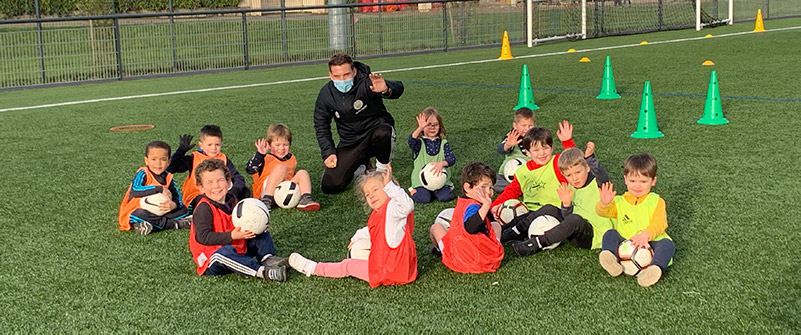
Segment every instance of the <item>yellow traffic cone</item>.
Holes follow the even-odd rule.
[[[758,9],[758,10],[755,23],[755,27],[753,31],[754,32],[763,32],[767,30],[764,27],[763,19],[761,9]]]
[[[508,35],[507,31],[504,31],[503,35],[502,44],[502,48],[500,57],[497,59],[501,60],[505,60],[512,59],[514,58],[511,53]]]

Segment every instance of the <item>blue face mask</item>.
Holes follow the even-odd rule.
[[[336,89],[343,93],[345,93],[349,91],[353,86],[353,78],[350,79],[338,81],[333,81],[333,83]]]

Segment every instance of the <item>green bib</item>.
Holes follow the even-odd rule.
[[[549,204],[560,207],[561,201],[556,191],[559,184],[554,168],[554,156],[552,156],[548,163],[532,171],[522,167],[515,172],[515,177],[519,182],[523,196],[523,202],[530,211],[534,211],[540,208],[544,205]]]
[[[504,159],[499,169],[498,170],[498,174],[503,175],[504,173],[504,168],[506,163],[510,160],[514,158],[519,158],[525,161],[528,161],[532,159],[530,158],[523,153],[519,147],[519,145],[515,145],[510,153],[505,155]]]
[[[423,186],[420,180],[419,173],[426,164],[433,162],[437,162],[445,160],[444,157],[444,146],[448,141],[442,138],[439,150],[437,154],[432,156],[427,154],[425,144],[421,138],[417,139],[421,142],[421,149],[417,157],[415,158],[413,168],[411,175],[411,187],[415,188]],[[445,185],[446,186],[453,186],[453,184],[449,178]],[[447,168],[443,168],[443,173],[447,173]]]
[[[595,186],[595,180],[591,184],[583,188],[575,189],[573,200],[573,213],[579,215],[590,223],[593,229],[593,237],[591,249],[596,249],[601,248],[601,244],[604,233],[608,230],[613,228],[615,219],[607,218],[598,215],[595,209],[596,204],[600,201],[600,193],[599,188]]]
[[[643,202],[637,205],[630,204],[622,195],[616,196],[614,199],[617,211],[617,230],[623,238],[628,239],[641,232],[648,226],[660,198],[658,194],[654,193],[650,193]],[[652,240],[657,241],[666,238],[671,238],[665,233],[661,234]]]

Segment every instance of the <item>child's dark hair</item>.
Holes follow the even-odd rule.
[[[657,163],[655,158],[651,155],[647,153],[639,153],[641,154],[630,155],[625,161],[623,167],[624,176],[634,173],[651,178],[655,178],[657,174]]]
[[[160,141],[152,141],[146,145],[145,156],[146,157],[148,157],[149,151],[154,148],[158,148],[165,149],[167,152],[167,156],[170,157],[171,155],[171,147],[166,142]]]
[[[461,174],[461,185],[467,184],[473,187],[478,183],[485,177],[490,179],[494,183],[496,176],[495,170],[488,165],[482,162],[470,162],[462,169]]]
[[[521,107],[515,111],[514,122],[518,122],[522,119],[529,119],[533,121],[534,122],[536,122],[535,116],[534,112],[530,109],[526,107]]]
[[[195,176],[197,185],[200,186],[202,185],[202,173],[211,171],[222,170],[226,179],[230,181],[231,179],[231,175],[229,170],[226,165],[226,163],[221,160],[217,159],[207,159],[200,163],[196,166],[193,172]]]
[[[206,137],[208,136],[217,137],[221,140],[223,139],[223,135],[220,127],[216,125],[206,125],[201,128],[200,133],[199,139],[202,140]]]
[[[521,143],[522,147],[528,150],[534,145],[538,143],[544,145],[548,145],[549,147],[553,147],[553,142],[552,133],[546,128],[536,127],[529,130],[523,137]]]

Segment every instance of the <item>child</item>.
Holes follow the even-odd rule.
[[[189,244],[190,250],[197,265],[197,274],[202,275],[221,275],[233,272],[273,281],[284,281],[286,277],[286,259],[275,256],[275,248],[270,233],[266,231],[257,235],[252,232],[233,226],[231,212],[237,201],[228,191],[232,182],[230,173],[223,161],[216,159],[208,159],[198,164],[194,171],[197,186],[200,192],[194,214],[194,224],[190,227]]]
[[[440,115],[437,110],[432,107],[427,107],[422,113],[417,116],[417,128],[409,135],[408,142],[414,158],[414,165],[411,176],[412,198],[416,203],[428,203],[432,201],[432,194],[441,202],[452,201],[455,197],[452,191],[454,185],[449,179],[441,189],[432,192],[421,185],[419,174],[426,164],[433,163],[432,171],[437,175],[443,173],[446,167],[455,165],[455,157],[445,137],[446,132]]]
[[[152,141],[146,145],[144,161],[145,165],[138,170],[122,201],[118,218],[119,229],[123,231],[130,230],[132,226],[139,234],[146,235],[155,230],[174,229],[184,229],[189,228],[192,216],[188,216],[187,209],[181,202],[181,196],[173,180],[173,175],[165,170],[170,162],[170,147],[167,143],[160,141]],[[140,208],[140,198],[160,193],[173,200],[159,204],[159,209],[166,214],[160,216]]]
[[[556,164],[559,158],[559,154],[553,155],[553,140],[550,130],[543,128],[532,128],[524,136],[520,146],[526,149],[526,155],[532,159],[516,171],[513,180],[496,199],[492,205],[492,212],[497,218],[502,204],[507,200],[523,197],[522,201],[530,212],[504,225],[502,235],[502,242],[519,239],[525,236],[531,223],[536,218],[543,215],[549,215],[561,221],[562,217],[558,207],[561,201],[556,191],[559,184],[567,182]],[[556,133],[565,149],[576,146],[572,139],[572,125],[564,121],[559,124],[560,129]]]
[[[650,265],[641,271],[638,275],[638,284],[644,287],[651,286],[659,280],[669,264],[675,251],[675,245],[666,232],[667,225],[665,201],[657,194],[650,191],[656,183],[657,163],[654,157],[646,153],[628,156],[624,164],[624,180],[628,191],[621,196],[616,196],[612,183],[604,184],[600,192],[600,199],[595,207],[599,216],[618,219],[613,227],[604,234],[602,242],[602,250],[599,256],[599,261],[602,267],[612,276],[617,276],[621,274],[622,270],[617,253],[618,246],[622,241],[630,239],[635,247],[645,247],[650,246],[653,251],[653,259]]]
[[[199,149],[187,155],[187,152],[193,148],[192,140],[192,136],[187,134],[180,136],[179,147],[173,155],[171,162],[166,171],[173,173],[178,173],[190,171],[182,186],[183,202],[188,208],[189,212],[193,212],[199,193],[196,183],[195,176],[192,172],[199,163],[207,159],[214,158],[224,161],[233,179],[233,185],[228,192],[238,199],[243,199],[250,196],[249,190],[246,188],[244,178],[240,175],[231,161],[221,151],[222,140],[223,136],[220,127],[215,125],[207,125],[200,129],[199,139],[198,143]]]
[[[496,222],[491,223],[488,217],[496,172],[486,164],[479,162],[471,162],[462,170],[461,179],[465,198],[458,198],[449,228],[437,222],[430,227],[430,236],[434,244],[431,251],[441,255],[443,264],[455,272],[466,273],[478,273],[493,272],[500,267],[504,254],[504,249],[500,242],[500,225]]]
[[[535,126],[535,114],[530,108],[523,107],[516,110],[514,115],[514,119],[511,132],[509,131],[497,148],[498,153],[504,155],[504,159],[498,171],[494,190],[498,192],[503,192],[504,188],[510,184],[503,174],[506,163],[513,158],[519,158],[527,161],[531,159],[526,155],[526,150],[520,146],[524,135]]]
[[[297,161],[296,157],[290,153],[290,147],[292,140],[292,133],[285,124],[273,124],[267,127],[266,139],[262,138],[254,142],[258,152],[246,163],[246,172],[253,176],[253,195],[260,198],[269,208],[275,207],[274,194],[276,188],[282,181],[291,181],[299,185],[301,194],[297,207],[299,210],[316,211],[320,209],[319,203],[315,202],[311,195],[311,185],[309,173],[305,170],[299,170],[295,172]]]
[[[309,260],[297,253],[292,253],[289,257],[289,265],[296,270],[309,276],[313,274],[321,277],[340,278],[351,276],[368,282],[372,289],[381,285],[393,285],[406,284],[415,280],[417,275],[417,260],[415,243],[412,237],[414,226],[413,214],[414,204],[412,200],[392,179],[391,166],[386,164],[386,173],[371,171],[357,178],[356,187],[362,192],[369,207],[373,210],[367,222],[367,227],[360,229],[352,240],[359,238],[370,238],[371,248],[367,261],[349,258],[337,263],[319,263]]]
[[[525,256],[537,253],[545,247],[557,242],[568,240],[576,247],[584,249],[597,249],[601,247],[601,239],[605,231],[612,228],[613,219],[601,217],[595,212],[595,206],[600,198],[600,187],[609,181],[608,175],[593,153],[595,146],[593,142],[588,142],[585,152],[575,147],[564,150],[559,157],[557,165],[567,181],[557,188],[557,192],[561,200],[561,214],[564,219],[554,228],[541,235],[534,236],[525,241],[514,243],[513,248],[516,254],[520,256]]]

